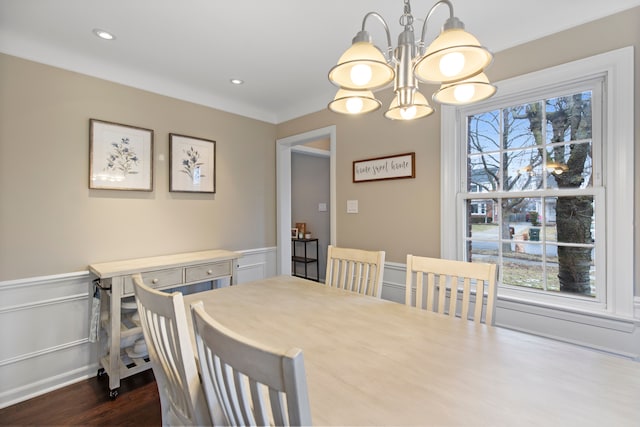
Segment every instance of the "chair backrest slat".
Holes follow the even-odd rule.
[[[370,296],[380,297],[382,290],[382,282],[384,271],[385,251],[370,251],[348,248],[341,248],[329,245],[328,247],[327,260],[327,266],[325,282],[329,286],[334,287]]]
[[[133,274],[132,278],[140,320],[152,367],[157,384],[161,403],[163,425],[197,425],[210,424],[211,420],[200,382],[190,337],[182,294],[177,291],[171,294],[155,290],[145,284],[140,274]]]
[[[495,303],[497,291],[497,272],[495,264],[468,262],[431,258],[407,255],[407,266],[405,304],[455,317],[459,314],[461,318],[472,320],[478,323],[483,322],[483,309],[486,300],[486,308],[484,312],[484,324],[495,325]],[[413,277],[416,277],[416,290],[415,305],[412,297]],[[471,312],[472,295],[475,291],[475,298],[473,310]],[[461,293],[461,305],[458,309],[459,293]],[[447,291],[449,291],[449,300],[447,305]],[[437,302],[433,300],[437,291]],[[426,291],[422,289],[426,284]],[[422,276],[427,276],[425,281]],[[426,292],[426,304],[424,302]]]
[[[219,399],[226,418],[226,424],[234,426],[247,425],[311,425],[311,418],[302,350],[296,348],[285,351],[277,350],[251,340],[228,329],[205,312],[202,301],[191,305],[198,357],[207,402],[215,404]]]

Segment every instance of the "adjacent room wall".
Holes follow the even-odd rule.
[[[88,263],[215,248],[236,250],[275,246],[275,125],[255,120],[6,55],[0,54],[0,281],[86,270]],[[89,118],[154,129],[154,192],[102,190],[88,189]],[[168,136],[169,132],[216,140],[216,194],[172,193],[168,191]]]
[[[362,117],[350,117],[322,111],[280,124],[277,137],[281,138],[333,124],[337,130],[337,201],[338,205],[337,226],[338,245],[358,247],[368,249],[386,249],[388,261],[404,263],[406,255],[440,256],[440,113],[413,123],[397,123],[386,120],[382,116],[390,101],[390,88],[379,93],[383,107],[378,111]],[[493,82],[627,46],[635,46],[635,141],[640,140],[640,25],[640,7],[549,36],[496,54],[492,65],[487,74]],[[352,161],[406,152],[416,152],[416,179],[352,184],[351,179]],[[347,199],[359,200],[360,214],[346,214]],[[640,173],[635,173],[636,218],[640,197]],[[635,294],[640,297],[640,268],[635,271]],[[636,248],[640,247],[640,234],[637,227],[629,237],[634,239]],[[428,99],[435,88],[431,85],[421,85],[421,89]],[[635,164],[640,165],[640,149],[636,149]]]
[[[312,234],[312,238],[318,238],[318,255],[314,244],[308,244],[307,248],[309,257],[318,259],[318,265],[311,263],[307,264],[307,272],[309,277],[316,278],[316,272],[321,280],[325,278],[327,247],[330,242],[330,216],[329,212],[330,200],[330,158],[294,152],[291,157],[291,184],[292,228],[298,222],[306,222],[307,231]],[[304,275],[304,266],[301,262],[296,265],[292,265],[292,270]],[[304,243],[297,243],[296,254],[300,257],[304,252]],[[325,211],[319,211],[319,203],[323,203],[327,206]],[[298,270],[293,270],[295,266]]]

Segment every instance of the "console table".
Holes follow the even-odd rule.
[[[151,287],[158,289],[168,289],[222,279],[228,279],[230,286],[237,273],[237,259],[241,257],[240,253],[224,250],[209,250],[203,251],[91,264],[88,269],[98,277],[101,294],[100,326],[107,336],[105,355],[100,358],[101,367],[98,371],[98,376],[109,375],[109,397],[114,400],[118,395],[120,380],[150,368],[149,357],[133,353],[134,342],[142,339],[142,330],[138,319],[134,315],[136,310],[123,310],[122,304],[135,301],[131,274],[141,273],[145,283]]]

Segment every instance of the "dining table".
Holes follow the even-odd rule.
[[[322,426],[640,426],[640,362],[571,344],[508,329],[455,318],[394,302],[334,288],[312,281],[290,276],[277,276],[189,295],[184,298],[193,339],[189,306],[196,301],[202,301],[208,314],[230,329],[251,339],[284,350],[294,347],[302,349],[313,425]]]

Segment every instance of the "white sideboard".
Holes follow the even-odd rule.
[[[134,290],[131,275],[135,273],[141,273],[145,283],[156,289],[168,289],[228,278],[230,285],[234,283],[234,279],[237,275],[237,260],[243,255],[239,253],[225,250],[208,250],[202,251],[90,264],[89,271],[98,277],[101,294],[101,303],[100,324],[103,332],[101,336],[106,336],[106,347],[99,361],[101,366],[98,372],[99,377],[106,373],[109,377],[109,397],[114,400],[118,395],[120,380],[150,368],[148,356],[139,357],[133,350],[134,343],[142,338],[142,331],[138,320],[132,316],[136,310],[122,310],[122,301],[133,301]]]

